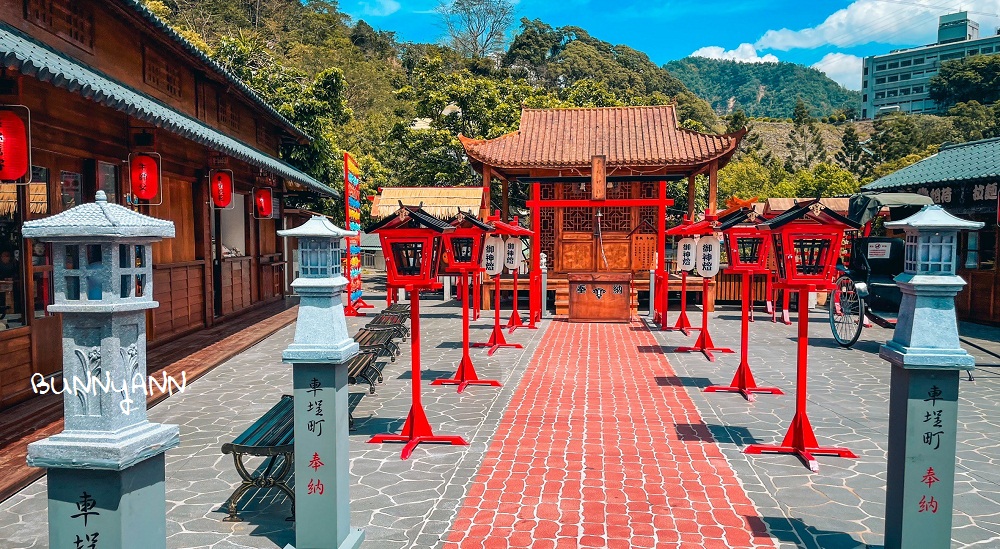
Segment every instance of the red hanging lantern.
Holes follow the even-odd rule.
[[[28,136],[25,124],[17,114],[11,111],[0,111],[0,181],[16,181],[24,177],[28,170],[29,162],[29,149]]]
[[[257,212],[259,218],[271,218],[273,211],[272,192],[270,188],[265,187],[256,189],[254,193],[254,199]]]
[[[231,173],[227,170],[215,170],[211,176],[210,191],[213,203],[217,208],[224,209],[231,204],[233,196],[233,183]]]
[[[157,159],[152,156],[144,154],[136,154],[131,158],[130,165],[130,189],[131,193],[135,198],[145,200],[151,200],[158,194],[160,177],[159,170],[159,165]]]

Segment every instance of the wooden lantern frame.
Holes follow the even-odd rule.
[[[736,273],[748,272],[753,273],[766,271],[771,249],[771,240],[766,232],[749,225],[737,225],[723,231],[729,263],[727,270]],[[753,240],[756,244],[755,255],[746,254],[748,241]]]
[[[822,291],[834,289],[837,260],[840,256],[844,232],[843,228],[832,225],[823,225],[808,221],[794,221],[773,230],[771,242],[775,252],[777,280],[783,286],[791,288],[805,288]]]

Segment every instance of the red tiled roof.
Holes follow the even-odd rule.
[[[484,164],[498,168],[563,167],[590,167],[592,156],[605,155],[609,166],[664,166],[701,164],[731,154],[738,145],[744,132],[725,135],[709,135],[679,128],[673,105],[656,106],[554,109],[522,109],[519,130],[490,140],[477,140],[459,135],[468,156]]]

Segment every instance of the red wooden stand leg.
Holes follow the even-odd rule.
[[[773,275],[768,271],[765,275],[765,310],[766,314],[774,315],[773,290],[773,283],[772,285]]]
[[[673,331],[679,328],[668,326],[669,298],[669,274],[665,271],[659,274],[658,281],[657,292],[660,305],[660,327],[661,331]]]
[[[491,357],[500,347],[522,348],[521,344],[511,344],[507,343],[502,329],[500,318],[500,276],[498,273],[494,278],[495,294],[494,307],[494,328],[488,341],[473,344],[473,347],[486,347],[490,348],[487,354]]]
[[[512,283],[513,299],[512,310],[511,315],[506,325],[508,329],[508,333],[513,333],[515,329],[525,327],[521,319],[518,309],[518,271],[516,268],[513,273],[513,285]]]
[[[431,385],[458,385],[457,393],[462,393],[468,385],[482,385],[498,387],[502,386],[500,381],[479,379],[476,372],[469,353],[469,321],[467,272],[463,269],[461,286],[462,296],[463,322],[463,356],[458,367],[455,378],[449,379],[439,379],[432,381]]]
[[[708,294],[709,282],[709,278],[703,278],[703,292],[702,296],[703,304],[702,325],[700,330],[700,334],[694,345],[690,347],[677,347],[674,352],[700,352],[704,354],[708,360],[714,362],[715,358],[714,353],[733,353],[733,349],[715,347],[710,335],[708,325],[708,318],[709,314],[706,309],[706,298]]]
[[[856,454],[846,448],[826,447],[819,447],[817,440],[806,413],[807,394],[806,390],[808,350],[808,307],[800,306],[799,313],[796,394],[796,411],[785,437],[780,445],[764,445],[756,444],[748,446],[743,452],[747,454],[777,453],[797,455],[811,471],[818,472],[818,463],[813,455],[829,455],[846,458],[857,458]],[[807,298],[807,291],[799,291],[800,304]]]
[[[404,460],[409,458],[414,448],[421,443],[441,443],[455,445],[465,445],[469,444],[460,436],[449,436],[435,435],[428,421],[422,405],[420,383],[421,379],[420,356],[419,311],[419,289],[415,288],[411,290],[411,373],[412,401],[411,408],[400,434],[381,434],[373,436],[368,442],[372,443],[395,442],[405,442],[400,458]]]
[[[480,274],[478,271],[474,271],[472,280],[473,294],[473,299],[472,320],[475,321],[479,320],[481,309],[481,293]]]
[[[681,303],[679,316],[674,326],[668,329],[670,331],[681,331],[685,336],[689,336],[691,332],[700,330],[700,328],[693,328],[688,317],[686,309],[687,295],[687,272],[682,270],[681,277]]]
[[[746,400],[751,402],[755,401],[754,393],[783,394],[780,389],[773,387],[757,387],[752,372],[748,363],[748,342],[749,316],[752,312],[750,285],[753,277],[748,273],[743,273],[742,278],[743,287],[742,291],[743,297],[741,327],[741,362],[729,386],[711,386],[704,389],[705,392],[739,392]]]

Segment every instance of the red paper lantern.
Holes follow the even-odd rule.
[[[220,170],[214,172],[211,178],[210,190],[213,203],[218,209],[226,208],[231,204],[233,196],[233,183],[231,175],[228,171]]]
[[[257,188],[254,193],[256,209],[257,209],[258,217],[263,218],[271,218],[273,211],[272,192],[270,188]]]
[[[13,111],[0,111],[0,181],[18,181],[27,173],[29,162],[29,147],[26,127],[23,121]]]
[[[131,194],[138,199],[149,200],[153,198],[158,194],[159,186],[159,167],[157,159],[151,156],[143,154],[138,154],[133,156],[130,162],[130,186]]]

